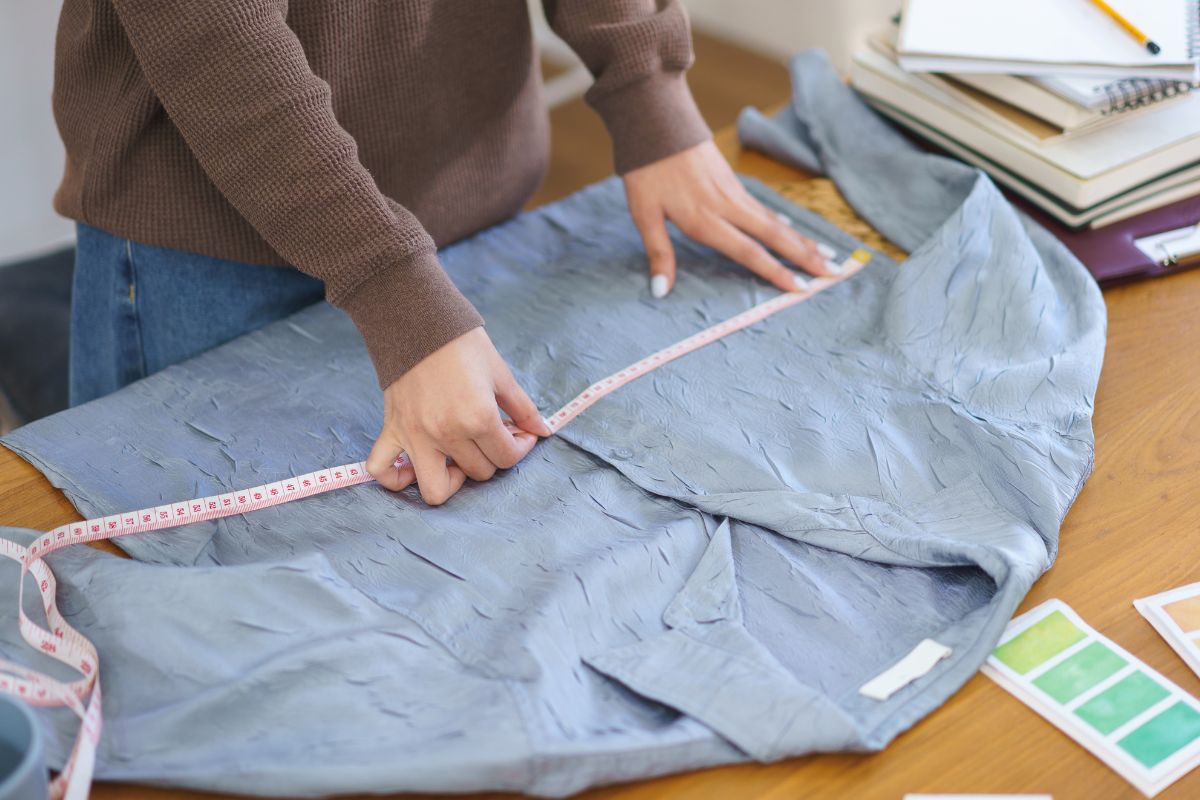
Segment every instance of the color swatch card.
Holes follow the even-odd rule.
[[[1200,764],[1200,702],[1085,623],[1070,607],[1058,600],[1049,600],[1012,621],[983,668],[983,672],[1089,750],[1150,798]]]
[[[1133,605],[1153,626],[1174,650],[1180,655],[1193,671],[1200,675],[1200,583],[1195,583],[1149,597],[1135,600]]]

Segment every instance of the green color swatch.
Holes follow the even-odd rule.
[[[1084,638],[1085,634],[1077,627],[1060,611],[1054,611],[992,652],[995,657],[1019,674],[1024,674],[1053,656]]]
[[[1051,697],[1062,703],[1068,702],[1115,673],[1127,664],[1126,660],[1101,642],[1094,641],[1082,649],[1036,678],[1033,683]]]
[[[1142,671],[1132,673],[1078,707],[1074,713],[1102,734],[1108,734],[1168,696],[1169,691]]]
[[[1182,701],[1174,704],[1139,727],[1120,740],[1118,744],[1138,761],[1148,768],[1153,767],[1200,736],[1200,713]]]

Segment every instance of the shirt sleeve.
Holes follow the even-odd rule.
[[[679,0],[613,0],[604,3],[587,0],[542,0],[549,25],[578,54],[596,80],[584,98],[600,114],[613,141],[615,169],[620,175],[708,140],[712,135],[696,106],[686,83],[685,73],[694,60],[687,16]]]
[[[286,23],[287,0],[114,0],[114,8],[149,84],[209,178],[268,243],[293,266],[325,282],[328,301],[348,312],[362,333],[381,385],[385,387],[431,352],[483,322],[440,267],[433,240],[409,211],[385,197],[358,158],[356,142],[335,120],[329,85],[311,71],[299,40]]]

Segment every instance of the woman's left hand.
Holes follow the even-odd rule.
[[[833,252],[796,232],[784,218],[766,208],[746,190],[713,142],[709,141],[627,173],[623,178],[631,215],[640,232],[649,260],[652,296],[663,298],[675,284],[676,260],[665,222],[672,221],[684,234],[712,248],[785,291],[803,290],[807,285],[807,278],[783,265],[768,248],[812,275],[837,275],[837,265],[827,258]]]

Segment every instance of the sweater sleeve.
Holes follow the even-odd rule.
[[[312,73],[299,40],[286,23],[287,0],[114,0],[114,7],[145,77],[207,176],[268,243],[292,265],[324,281],[329,301],[345,310],[359,327],[383,388],[440,346],[483,323],[481,318],[440,267],[433,240],[410,212],[383,196],[358,158],[356,142],[335,120],[329,85]]]
[[[578,54],[596,80],[584,98],[600,114],[613,141],[615,170],[620,175],[705,141],[712,136],[688,89],[684,74],[694,61],[688,20],[680,0],[613,0],[604,3],[587,0],[542,0],[549,25]]]

